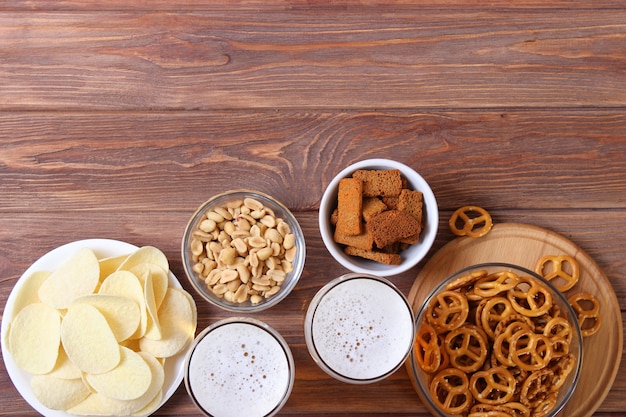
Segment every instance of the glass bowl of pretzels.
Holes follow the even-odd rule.
[[[397,275],[415,266],[426,256],[434,241],[438,228],[439,219],[437,202],[432,190],[423,177],[407,165],[389,159],[367,159],[350,165],[337,174],[329,184],[322,197],[319,212],[320,233],[325,246],[336,261],[352,272],[386,276]]]
[[[436,416],[482,416],[487,415],[518,416],[554,416],[563,408],[574,392],[581,368],[582,354],[582,336],[575,313],[565,297],[550,283],[532,271],[514,265],[502,263],[477,264],[461,270],[431,288],[421,286],[415,300],[421,307],[416,315],[416,336],[412,352],[407,361],[408,372],[415,389],[425,406]]]

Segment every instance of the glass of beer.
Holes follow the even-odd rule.
[[[338,380],[355,384],[365,384],[380,381],[393,373],[404,363],[412,348],[415,330],[412,310],[405,296],[387,279],[373,275],[354,273],[349,273],[333,280],[320,289],[310,303],[305,319],[305,337],[309,353],[322,370]]]
[[[188,393],[195,404],[208,417],[267,417],[275,415],[287,402],[293,386],[295,373],[293,356],[287,344],[280,334],[271,327],[260,320],[244,317],[234,317],[219,321],[209,326],[197,336],[186,357],[185,370],[185,385]]]

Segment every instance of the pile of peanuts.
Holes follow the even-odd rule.
[[[230,302],[239,303],[249,302],[256,304],[278,292],[287,274],[293,270],[293,262],[297,253],[296,239],[288,223],[281,218],[277,217],[273,210],[254,198],[243,198],[208,210],[204,213],[192,235],[190,246],[194,264],[192,269],[215,295]]]

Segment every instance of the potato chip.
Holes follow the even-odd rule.
[[[145,291],[145,282],[143,278],[147,272],[151,276],[152,280],[152,284],[156,306],[157,310],[160,307],[168,287],[169,283],[168,271],[157,265],[146,263],[141,263],[130,269],[130,272],[134,273],[140,280],[144,286]]]
[[[147,312],[145,302],[145,298],[142,284],[138,277],[129,271],[116,271],[108,276],[102,283],[97,294],[105,294],[122,296],[127,297],[133,300],[138,304],[140,312],[140,324],[136,331],[130,338],[135,339],[143,337],[147,328]]]
[[[100,270],[98,260],[95,254],[91,249],[83,248],[74,254],[48,277],[41,285],[38,292],[39,297],[41,301],[57,309],[64,309],[68,307],[72,300],[79,296],[93,293],[99,284]]]
[[[85,377],[88,384],[98,393],[113,399],[120,400],[134,400],[145,394],[150,386],[152,379],[152,374],[151,369],[141,355],[125,347],[120,347],[121,358],[119,363],[116,367],[109,371],[104,373],[94,374],[87,373]]]
[[[157,265],[166,271],[169,271],[169,263],[163,252],[157,248],[152,246],[145,246],[140,248],[128,256],[126,260],[121,264],[118,270],[130,270],[134,267],[140,264],[145,263]]]
[[[13,318],[9,330],[7,347],[11,353],[16,364],[25,371],[34,374],[44,374],[50,372],[55,366],[58,356],[61,337],[61,316],[58,311],[43,303],[34,303],[26,306]]]
[[[161,389],[150,402],[146,406],[141,409],[132,413],[130,415],[139,417],[151,415],[159,406],[163,398],[163,392]]]
[[[161,398],[160,394],[162,391],[165,380],[165,374],[163,366],[154,356],[148,353],[139,351],[138,353],[149,366],[152,376],[150,385],[144,394],[138,398],[132,401],[135,407],[133,413],[145,408],[149,406],[156,397]]]
[[[69,359],[62,346],[61,345],[59,352],[56,364],[53,370],[46,375],[61,379],[80,379],[82,376],[82,372]]]
[[[170,357],[181,351],[194,337],[196,320],[195,310],[184,290],[176,288],[169,288],[158,312],[159,322],[161,326],[162,335],[162,339],[158,340],[154,340],[143,338],[140,341],[140,347],[142,351],[148,352],[157,357]]]
[[[76,405],[86,398],[90,393],[89,389],[80,378],[76,379],[63,379],[48,375],[35,375],[31,380],[30,385],[34,395],[41,404],[48,408],[55,410],[66,410]]]
[[[148,315],[147,328],[144,337],[149,339],[158,340],[162,339],[162,334],[158,317],[158,311],[155,299],[152,276],[148,270],[143,273],[144,291],[144,296],[146,304],[146,308]]]
[[[92,416],[125,416],[130,415],[132,406],[125,401],[114,400],[98,393],[92,393],[81,402],[75,406],[67,410],[67,413],[75,415]]]
[[[26,306],[30,304],[41,302],[38,292],[43,282],[50,276],[51,272],[47,271],[37,271],[28,276],[28,277],[23,283],[16,295],[11,315],[14,316]]]
[[[115,336],[118,342],[126,340],[134,334],[139,326],[141,317],[140,312],[140,308],[137,302],[129,297],[109,294],[92,294],[76,298],[70,305],[70,308],[77,303],[84,303],[89,304],[97,308],[100,313],[104,316]]]
[[[110,328],[104,316],[93,305],[79,303],[71,306],[64,317],[61,326],[61,340],[68,357],[82,372],[98,374],[110,371],[118,365],[121,359],[120,348],[113,332]]]
[[[163,394],[163,386],[165,379],[165,374],[162,364],[155,358],[151,355],[143,352],[137,352],[146,362],[150,368],[152,377],[150,385],[144,394],[136,399],[132,400],[117,400],[98,393],[92,394],[82,402],[71,409],[67,411],[72,414],[83,415],[117,415],[121,416],[132,415],[139,415],[143,416],[151,414],[160,404]]]
[[[124,255],[105,258],[99,260],[100,272],[100,281],[102,282],[107,277],[118,269],[121,264],[127,259],[129,255],[128,254]]]

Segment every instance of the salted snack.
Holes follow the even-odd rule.
[[[568,255],[560,255],[556,256],[552,255],[544,255],[538,262],[534,271],[549,281],[554,281],[553,283],[560,292],[565,292],[573,288],[578,281],[580,275],[578,262],[572,257]]]
[[[545,255],[538,261],[535,271],[547,280],[552,282],[559,291],[564,293],[573,289],[580,278],[580,269],[577,261],[574,257],[567,255]],[[568,296],[569,303],[576,313],[583,338],[597,333],[601,325],[600,305],[598,299],[594,296],[585,292],[579,292]]]
[[[399,169],[379,170],[360,169],[354,172],[351,177],[341,179],[338,185],[338,200],[337,209],[331,214],[331,223],[335,228],[333,238],[335,242],[344,245],[344,252],[349,255],[356,256],[389,265],[398,265],[402,262],[401,251],[409,245],[418,243],[423,226],[423,196],[421,192],[407,188],[406,181]]]
[[[193,270],[197,276],[216,296],[237,304],[249,302],[254,305],[278,293],[287,276],[293,269],[293,263],[297,252],[296,237],[288,223],[260,201],[254,198],[248,197],[227,203],[222,207],[209,208],[191,233],[192,237],[189,243],[193,259]],[[343,223],[347,229],[352,231],[354,221],[343,219]],[[345,194],[350,195],[349,189],[344,189]]]
[[[165,255],[155,247],[145,246],[130,254],[113,258],[98,259],[92,249],[82,248],[66,260],[55,271],[38,271],[28,277],[17,296],[5,342],[17,366],[32,375],[30,387],[37,400],[47,408],[77,415],[148,415],[157,408],[162,399],[165,377],[164,363],[166,359],[178,354],[192,341],[196,330],[197,316],[195,302],[185,290],[168,285],[169,266]]]
[[[588,293],[577,293],[570,296],[568,300],[570,304],[576,313],[583,337],[590,336],[597,333],[601,325],[600,306],[599,302],[596,297]]]
[[[466,416],[545,416],[556,406],[559,391],[565,383],[567,377],[576,367],[577,358],[570,350],[575,331],[573,325],[561,312],[552,298],[550,289],[534,277],[507,270],[498,271],[474,270],[451,281],[428,301],[420,327],[416,332],[413,354],[419,368],[428,375],[428,389],[433,403],[444,413]]]
[[[449,219],[449,226],[451,231],[458,236],[466,236],[476,238],[484,236],[491,230],[493,223],[491,216],[487,210],[477,206],[463,206],[456,210]]]

